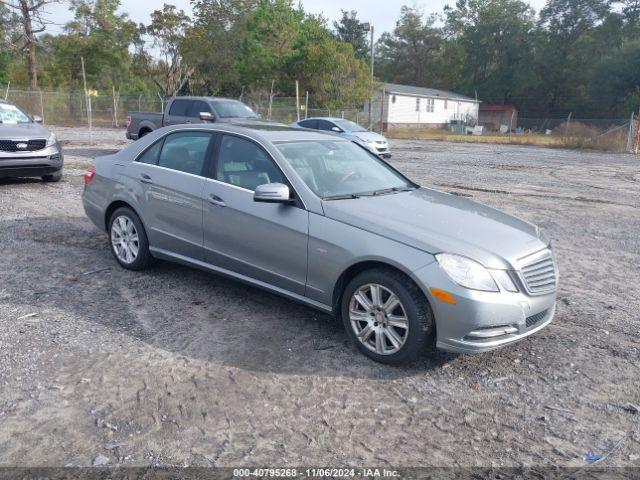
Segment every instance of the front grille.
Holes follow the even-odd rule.
[[[46,139],[33,139],[31,140],[26,140],[22,141],[18,140],[0,140],[0,151],[7,152],[36,151],[44,149],[46,145]],[[18,148],[18,144],[26,144],[26,148]]]
[[[528,291],[533,294],[539,294],[551,292],[556,289],[556,274],[554,261],[550,251],[547,251],[544,256],[522,267],[521,272]]]
[[[541,322],[546,316],[548,312],[548,310],[544,310],[544,311],[526,318],[526,328],[530,328]]]

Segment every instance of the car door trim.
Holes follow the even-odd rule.
[[[174,261],[222,275],[265,290],[272,292],[307,305],[311,307],[330,314],[334,311],[332,307],[304,296],[259,280],[222,268],[206,262],[158,248],[149,246],[149,250],[159,257]]]

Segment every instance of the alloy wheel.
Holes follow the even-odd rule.
[[[368,284],[360,287],[353,294],[349,303],[349,320],[356,337],[365,347],[379,355],[390,355],[399,351],[406,342],[409,332],[409,323],[406,311],[398,296],[388,288],[378,284]]]
[[[140,246],[138,233],[134,223],[129,217],[122,215],[114,219],[111,229],[111,239],[112,247],[118,259],[124,263],[129,264],[133,263],[136,259],[138,255]]]

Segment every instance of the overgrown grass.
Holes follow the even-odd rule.
[[[536,134],[487,134],[479,136],[462,134],[454,134],[447,130],[441,129],[416,129],[396,130],[384,133],[388,138],[472,143],[524,145],[553,148],[592,149],[607,151],[624,151],[626,136],[626,131],[622,130],[609,134],[604,135],[595,129],[578,125],[566,132],[560,129],[550,135]]]

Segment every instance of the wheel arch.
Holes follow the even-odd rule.
[[[340,307],[345,288],[352,279],[359,274],[365,271],[375,269],[384,269],[396,271],[406,277],[412,282],[422,291],[420,286],[411,272],[391,263],[380,260],[369,259],[367,260],[362,260],[352,264],[342,272],[335,283],[332,298],[332,308],[334,315],[340,316]],[[427,302],[430,303],[427,295],[422,292]]]
[[[123,200],[118,199],[111,202],[105,211],[104,222],[105,231],[109,232],[109,221],[114,212],[119,208],[128,208],[134,212],[138,217],[146,230],[147,229],[142,218],[137,210],[129,203]]]

